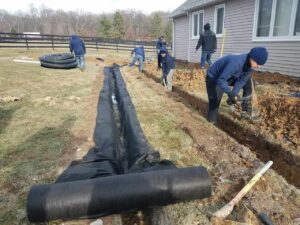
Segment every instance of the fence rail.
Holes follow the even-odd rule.
[[[14,33],[10,33],[0,32],[0,48],[50,48],[54,49],[63,48],[69,48],[69,44],[70,36],[62,35],[40,34],[30,34]],[[140,45],[144,45],[145,51],[148,52],[155,52],[156,48],[155,41],[138,41],[130,40],[108,39],[96,37],[81,37],[84,41],[87,49],[96,49],[97,51],[103,49],[107,50],[124,51],[131,51],[135,47]],[[168,46],[168,49],[171,53],[172,49],[172,46]]]

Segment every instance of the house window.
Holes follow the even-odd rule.
[[[200,34],[203,32],[204,20],[204,11],[197,11],[199,12],[194,12],[192,15],[192,37],[195,38],[199,38]]]
[[[274,32],[274,36],[284,36],[289,35],[289,28],[291,21],[291,16],[290,14],[292,10],[293,0],[277,0],[276,10],[275,17]]]
[[[258,22],[257,29],[257,36],[262,37],[264,37],[269,36],[270,28],[271,14],[272,8],[272,4],[273,0],[261,0],[259,4]]]
[[[223,34],[224,26],[225,9],[225,5],[223,4],[221,5],[216,6],[215,11],[215,32],[218,37],[219,34],[219,36]]]
[[[254,36],[257,40],[261,39],[265,39],[276,40],[282,39],[286,40],[298,38],[299,40],[300,34],[300,0],[256,0],[256,16],[257,20],[255,26],[256,26],[255,31],[256,32]]]

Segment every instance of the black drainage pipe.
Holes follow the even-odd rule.
[[[31,187],[27,201],[27,215],[30,222],[40,222],[58,219],[91,218],[118,213],[145,209],[150,207],[161,206],[178,202],[209,197],[211,193],[211,183],[206,169],[202,167],[179,169],[170,161],[160,159],[159,152],[153,150],[142,131],[137,116],[118,66],[104,69],[105,76],[103,87],[99,97],[98,110],[94,138],[96,146],[90,150],[83,160],[73,163],[57,180],[55,184],[39,185]],[[117,130],[117,124],[114,116],[112,95],[116,96],[120,113],[121,129]],[[125,159],[120,150],[120,135],[124,137],[126,154],[125,155],[129,159]],[[122,163],[120,159],[126,160],[128,164]],[[130,174],[117,175],[125,171]]]
[[[32,222],[40,222],[58,219],[93,218],[113,214],[144,209],[149,207],[160,206],[196,199],[201,199],[211,195],[209,177],[206,169],[202,167],[197,167],[193,168],[176,169],[119,175],[94,179],[53,184],[40,185],[32,187],[28,195],[27,210],[28,219]]]
[[[94,141],[96,146],[91,149],[83,159],[79,161],[75,161],[60,175],[55,183],[89,179],[100,177],[109,176],[123,173],[123,169],[121,163],[121,159],[119,147],[119,141],[117,127],[113,114],[111,92],[110,84],[113,76],[107,71],[104,78],[103,87],[100,93],[97,108],[97,113],[96,124],[94,132]]]

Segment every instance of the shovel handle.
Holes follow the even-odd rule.
[[[252,187],[264,174],[272,165],[273,163],[273,161],[268,161],[256,175],[250,180],[246,186],[244,186],[242,190],[231,200],[229,204],[234,206],[236,203],[240,201],[243,197]]]

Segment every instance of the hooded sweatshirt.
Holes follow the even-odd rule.
[[[196,50],[198,50],[202,45],[202,51],[209,52],[209,53],[213,53],[217,48],[217,41],[215,33],[210,30],[205,30],[200,36],[197,46],[196,45]]]
[[[72,35],[70,40],[70,44],[69,46],[71,54],[74,50],[74,53],[76,56],[83,55],[87,52],[86,51],[85,45],[82,39],[75,35]]]
[[[249,63],[249,54],[242,54],[240,55],[231,55],[225,56],[216,61],[207,71],[207,77],[212,80],[227,94],[231,93],[231,89],[228,84],[228,81],[234,81],[234,84],[232,92],[235,95],[237,95],[247,82],[250,77],[250,73],[253,71]]]

